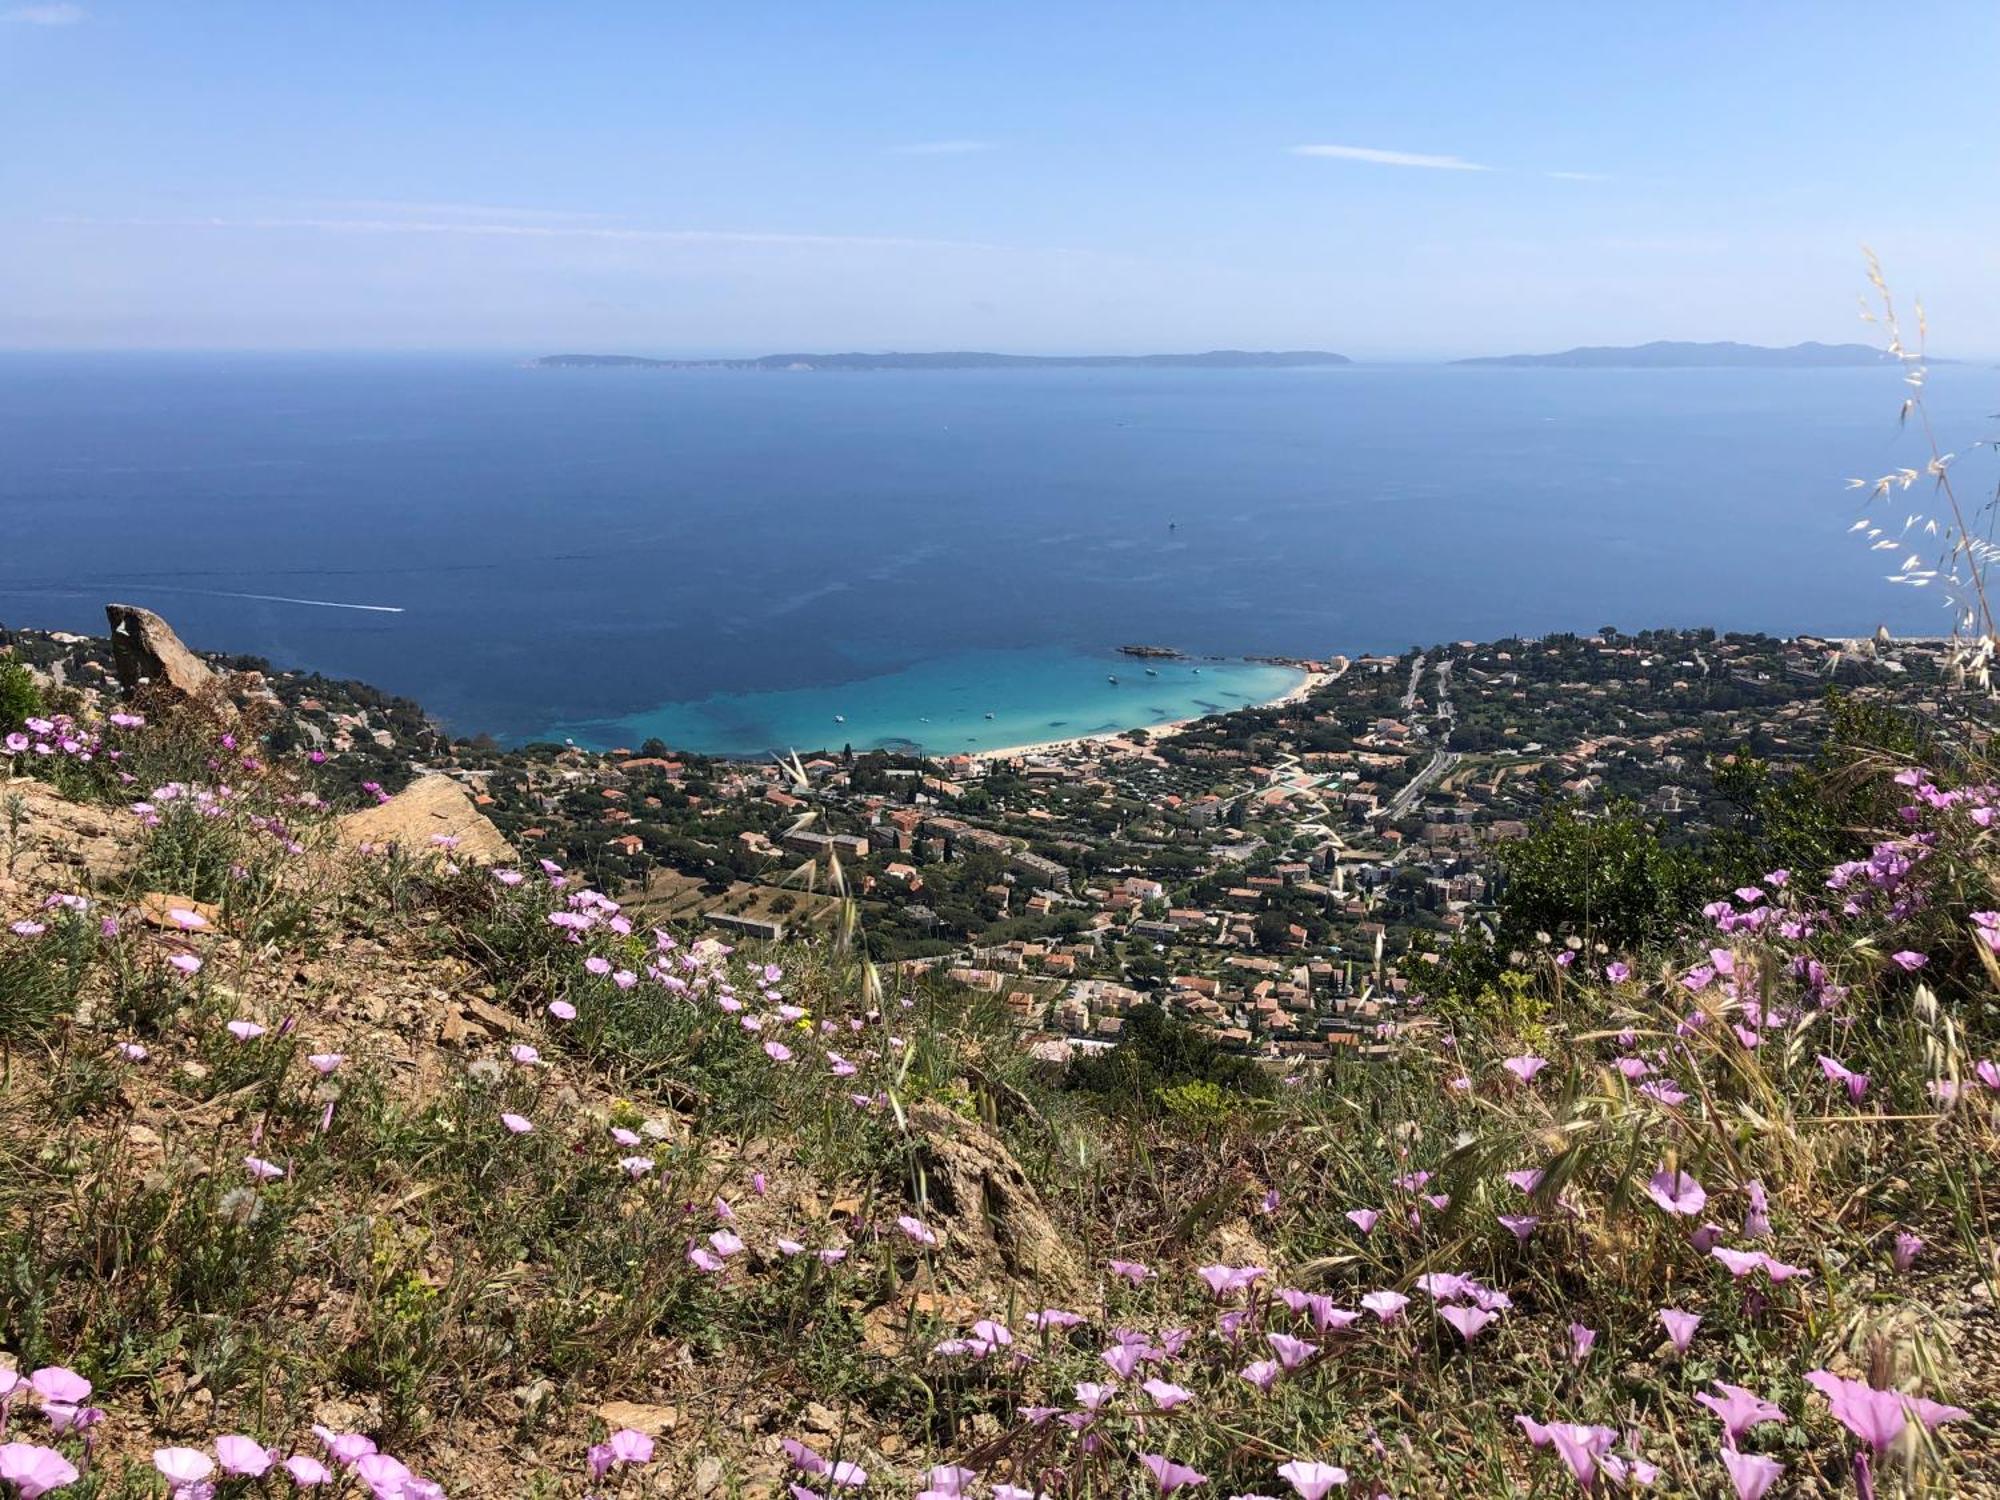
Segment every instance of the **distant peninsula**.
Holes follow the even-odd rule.
[[[1500,367],[1629,368],[1817,368],[1883,365],[1895,359],[1883,349],[1860,343],[1827,344],[1810,341],[1783,348],[1727,342],[1656,341],[1636,346],[1586,346],[1549,354],[1520,354],[1459,359],[1454,365]]]
[[[746,359],[656,359],[625,355],[567,354],[544,356],[533,361],[534,367],[560,369],[618,369],[815,371],[948,370],[1080,368],[1167,368],[1236,369],[1308,368],[1351,364],[1344,355],[1322,351],[1288,351],[1264,352],[1221,350],[1200,353],[1135,355],[1016,355],[985,352],[778,354]]]

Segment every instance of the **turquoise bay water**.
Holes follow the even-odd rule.
[[[844,683],[763,692],[725,693],[614,719],[562,725],[555,731],[593,749],[636,745],[653,736],[674,748],[721,754],[828,749],[919,749],[931,755],[983,750],[1166,723],[1270,701],[1297,685],[1302,675],[1292,668],[1237,660],[1155,661],[1057,648],[967,652],[925,660],[900,670]]]
[[[1290,371],[1088,370],[771,374],[533,370],[508,359],[442,356],[42,355],[0,353],[0,623],[101,632],[110,599],[159,609],[196,648],[258,655],[410,696],[458,731],[517,741],[566,732],[597,743],[659,738],[749,755],[768,748],[913,739],[951,749],[1134,725],[1279,690],[1242,658],[1349,656],[1443,640],[1664,625],[1854,634],[1945,629],[1939,594],[1886,585],[1892,561],[1847,532],[1860,507],[1844,481],[1924,461],[1914,434],[1899,428],[1900,375],[1888,369],[1599,371],[1389,366]],[[1928,400],[1971,490],[1992,484],[1993,370],[1966,364],[1935,370]],[[1228,659],[1183,682],[1108,654],[1132,640]]]

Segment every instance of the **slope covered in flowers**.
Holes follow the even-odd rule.
[[[1108,1114],[1031,1069],[991,1001],[871,968],[862,935],[758,952],[655,927],[557,866],[461,866],[456,848],[343,849],[311,764],[186,714],[30,721],[5,741],[13,771],[116,818],[129,859],[67,866],[10,818],[0,929],[0,1495],[599,1495],[1110,1496],[1978,1494],[2000,1465],[2000,1334],[1988,1172],[2000,1114],[1993,1007],[2000,914],[1990,828],[2000,796],[1974,769],[1868,766],[1898,810],[1862,859],[1718,892],[1685,940],[1658,952],[1602,952],[1586,927],[1520,957],[1501,1004],[1405,1032],[1392,1062],[1289,1074],[1272,1100],[1193,1095],[1172,1111]]]

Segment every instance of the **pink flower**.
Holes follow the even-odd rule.
[[[1924,1247],[1924,1242],[1920,1237],[1907,1231],[1896,1233],[1891,1254],[1892,1264],[1899,1273],[1905,1273],[1909,1271]]]
[[[1891,961],[1907,972],[1912,972],[1925,966],[1928,962],[1927,956],[1910,950],[1901,950],[1891,955]]]
[[[1498,1214],[1497,1219],[1500,1224],[1514,1234],[1519,1242],[1525,1243],[1539,1223],[1539,1217],[1533,1214]]]
[[[1501,1065],[1523,1084],[1530,1083],[1538,1073],[1548,1066],[1547,1059],[1531,1054],[1506,1058]]]
[[[1496,1318],[1498,1314],[1475,1307],[1460,1305],[1450,1305],[1440,1309],[1440,1316],[1457,1330],[1464,1342],[1471,1343],[1482,1330]]]
[[[1659,1318],[1677,1353],[1685,1354],[1697,1328],[1702,1320],[1700,1315],[1676,1309],[1666,1308],[1659,1311]]]
[[[1280,1332],[1271,1332],[1265,1336],[1277,1357],[1282,1368],[1286,1370],[1296,1369],[1318,1351],[1317,1345]]]
[[[1652,1200],[1670,1214],[1681,1216],[1697,1216],[1706,1204],[1707,1194],[1698,1181],[1686,1172],[1669,1170],[1663,1166],[1649,1181],[1647,1191]]]
[[[46,1402],[75,1405],[85,1401],[94,1389],[91,1382],[67,1367],[51,1366],[35,1370],[29,1378],[29,1386]]]
[[[241,1019],[233,1019],[226,1024],[226,1029],[239,1041],[253,1040],[266,1034],[266,1028],[257,1022]]]
[[[80,1473],[58,1450],[24,1442],[11,1442],[0,1446],[0,1483],[11,1483],[22,1500],[39,1500],[42,1496],[75,1482]]]
[[[1578,1323],[1571,1323],[1568,1330],[1571,1341],[1570,1363],[1579,1366],[1585,1362],[1598,1337],[1596,1331]]]
[[[285,1461],[283,1467],[296,1486],[309,1487],[329,1483],[334,1478],[332,1473],[321,1461],[306,1455],[295,1455]]]
[[[532,1121],[517,1113],[503,1112],[500,1117],[503,1124],[511,1134],[522,1135],[533,1132],[535,1127]]]
[[[245,1436],[234,1434],[217,1436],[215,1441],[216,1455],[221,1468],[229,1475],[255,1478],[263,1475],[272,1467],[273,1459],[261,1444]]]
[[[167,960],[170,966],[187,975],[193,975],[201,970],[202,962],[200,958],[192,954],[176,954]],[[162,1450],[166,1451],[191,1451],[189,1450]]]
[[[765,1052],[774,1062],[785,1063],[791,1061],[793,1055],[790,1049],[782,1043],[775,1040],[767,1040],[762,1045]]]
[[[309,1065],[317,1072],[323,1075],[330,1075],[339,1069],[347,1059],[345,1054],[333,1053],[323,1053],[308,1055]]]
[[[1294,1460],[1279,1467],[1276,1473],[1291,1485],[1301,1500],[1320,1500],[1329,1490],[1347,1484],[1348,1475],[1345,1470],[1337,1466],[1315,1461]]]
[[[287,1175],[285,1169],[260,1157],[252,1155],[243,1158],[243,1165],[254,1180],[264,1182],[283,1178]]]
[[[551,1002],[547,1008],[548,1014],[556,1019],[564,1021],[574,1020],[577,1014],[575,1007],[567,1001],[557,1000]]]
[[[155,1449],[153,1456],[154,1467],[168,1482],[171,1490],[179,1493],[208,1479],[215,1467],[209,1457],[198,1450],[182,1447]]]
[[[1193,1399],[1193,1393],[1183,1387],[1157,1379],[1149,1379],[1140,1386],[1161,1410],[1170,1410]]]
[[[1819,1054],[1817,1060],[1825,1076],[1831,1081],[1844,1086],[1852,1101],[1859,1102],[1867,1092],[1870,1081],[1869,1075],[1854,1073],[1837,1060],[1825,1054]]]
[[[1766,1456],[1739,1453],[1733,1446],[1725,1445],[1721,1452],[1721,1457],[1739,1500],[1760,1500],[1785,1471],[1784,1465]]]
[[[897,1226],[906,1237],[917,1243],[928,1247],[935,1246],[938,1242],[936,1233],[919,1219],[909,1215],[902,1215],[897,1218]]]
[[[1384,1324],[1391,1322],[1401,1315],[1409,1300],[1406,1295],[1390,1290],[1381,1290],[1364,1295],[1360,1300],[1362,1307],[1375,1315]]]
[[[1240,1377],[1261,1391],[1268,1391],[1275,1382],[1281,1373],[1281,1368],[1275,1360],[1260,1360],[1252,1363],[1239,1372]]]
[[[1186,1486],[1206,1484],[1207,1476],[1158,1454],[1140,1454],[1139,1463],[1154,1475],[1161,1496],[1169,1495]]]
[[[1135,1287],[1152,1276],[1153,1272],[1143,1264],[1131,1261],[1113,1260],[1109,1262],[1109,1270],[1115,1275],[1125,1278]]]
[[[129,1062],[142,1062],[147,1060],[150,1054],[142,1044],[126,1042],[118,1044],[116,1050],[122,1059]]]
[[[1370,1233],[1380,1217],[1378,1210],[1364,1208],[1347,1211],[1345,1215],[1364,1235]]]
[[[1744,1387],[1718,1381],[1713,1383],[1719,1395],[1696,1393],[1695,1400],[1710,1409],[1723,1423],[1729,1446],[1733,1448],[1744,1433],[1759,1425],[1785,1421],[1785,1411]]]

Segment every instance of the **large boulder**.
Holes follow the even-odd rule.
[[[1087,1283],[1076,1254],[1052,1219],[1033,1184],[999,1137],[981,1123],[927,1100],[907,1111],[927,1200],[921,1211],[928,1220],[947,1230],[955,1247],[970,1251],[983,1265],[1040,1296],[1059,1297],[1077,1295]]]
[[[337,835],[346,846],[399,847],[408,855],[440,855],[448,852],[452,860],[487,865],[512,862],[519,857],[495,824],[477,809],[463,785],[444,774],[423,775],[389,800],[337,820]]]
[[[155,697],[165,696],[199,704],[225,719],[234,719],[237,711],[224,692],[221,678],[188,649],[162,617],[142,607],[114,603],[106,605],[116,675],[127,696],[144,691]]]

